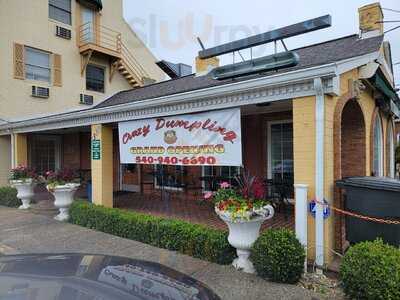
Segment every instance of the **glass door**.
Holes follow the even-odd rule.
[[[82,36],[83,41],[87,43],[93,43],[95,40],[95,26],[94,28],[95,20],[95,13],[93,10],[83,6],[81,6]]]
[[[291,121],[282,121],[280,122],[270,122],[268,128],[269,129],[268,136],[268,178],[279,181],[283,181],[289,184],[293,184],[294,180],[293,153],[293,125]]]

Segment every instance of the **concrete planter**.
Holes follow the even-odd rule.
[[[233,261],[232,265],[237,269],[247,273],[256,273],[253,265],[249,258],[251,248],[259,236],[260,229],[263,222],[273,217],[274,213],[274,208],[270,205],[268,205],[263,208],[263,216],[255,213],[249,213],[248,218],[233,219],[229,212],[222,212],[216,208],[215,210],[219,217],[227,224],[229,231],[228,241],[236,250],[238,257]]]
[[[32,179],[28,178],[29,179],[21,180],[10,180],[10,185],[15,188],[17,189],[17,198],[21,199],[22,205],[18,208],[21,209],[29,209],[30,207],[31,200],[34,194],[33,189],[34,187],[34,183]]]
[[[62,185],[61,185],[53,187],[47,186],[47,190],[54,195],[55,199],[54,205],[59,209],[59,214],[53,218],[59,221],[67,221],[69,218],[69,208],[72,203],[74,199],[73,198],[74,194],[79,187],[81,185],[73,183]]]

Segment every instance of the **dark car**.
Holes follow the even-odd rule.
[[[38,255],[0,256],[0,300],[45,300],[49,299],[66,300],[111,300],[115,299],[166,300],[184,299],[197,300],[219,300],[219,297],[202,283],[186,275],[164,266],[156,263],[120,257],[85,254],[55,254],[47,255],[42,254]]]

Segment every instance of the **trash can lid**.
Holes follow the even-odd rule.
[[[369,188],[367,189],[382,190],[400,192],[400,180],[398,180],[386,177],[350,177],[340,180],[336,181],[336,186],[344,188],[350,186],[354,187]]]

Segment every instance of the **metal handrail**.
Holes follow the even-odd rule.
[[[122,38],[121,34],[113,29],[103,26],[94,26],[94,22],[88,22],[79,26],[78,31],[79,36],[78,41],[80,47],[85,45],[92,44],[115,52],[119,54],[121,59],[127,69],[128,68],[141,82],[144,77],[149,77],[147,72],[124,43],[122,42]]]

